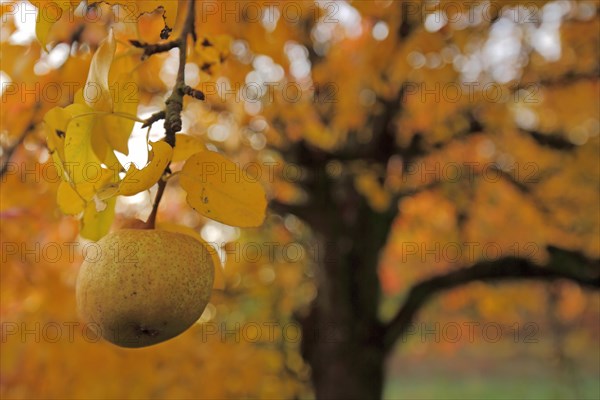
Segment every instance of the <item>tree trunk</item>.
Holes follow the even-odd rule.
[[[366,341],[358,336],[353,329],[353,324],[360,325],[360,315],[343,324],[335,321],[339,319],[334,309],[332,314],[325,313],[315,307],[310,316],[303,321],[303,355],[312,367],[312,381],[317,399],[361,399],[378,399],[382,396],[384,372],[384,353],[380,341]]]
[[[319,285],[318,294],[307,317],[299,318],[303,328],[302,354],[312,368],[312,379],[317,399],[378,399],[382,397],[385,354],[383,343],[383,327],[378,318],[380,291],[377,269],[380,251],[385,244],[394,215],[394,209],[382,214],[373,211],[362,197],[352,190],[348,190],[341,202],[333,196],[319,203],[323,205],[319,210],[313,209],[313,218],[311,225],[319,239],[320,254],[315,277]]]

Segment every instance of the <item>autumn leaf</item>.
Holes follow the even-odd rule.
[[[116,50],[116,43],[112,29],[110,30],[108,35],[104,41],[97,50],[94,55],[91,62],[87,80],[83,90],[83,96],[85,101],[89,106],[98,111],[112,111],[112,102],[109,85],[109,75],[110,69]]]
[[[588,268],[557,259],[548,266],[547,244],[597,258],[600,253],[598,72],[600,16],[596,2],[568,2],[568,7],[555,7],[559,2],[498,2],[495,12],[459,3],[451,11],[443,1],[426,10],[417,4],[407,16],[406,2],[298,2],[298,10],[266,6],[235,8],[233,2],[196,2],[195,35],[187,35],[186,82],[206,94],[206,102],[184,96],[182,118],[189,135],[179,134],[171,158],[176,164],[156,216],[156,227],[221,242],[226,270],[215,269],[215,288],[225,271],[229,292],[210,306],[189,333],[155,348],[127,351],[96,340],[86,325],[64,325],[77,320],[73,285],[82,256],[94,258],[94,246],[78,242],[77,235],[96,240],[113,228],[114,204],[119,201],[119,218],[142,218],[150,207],[150,195],[118,199],[120,186],[152,186],[164,172],[152,164],[160,152],[155,144],[147,165],[125,171],[117,160],[118,153],[149,152],[148,141],[129,140],[137,112],[171,109],[165,102],[175,90],[178,49],[141,58],[143,50],[129,45],[130,38],[154,45],[180,39],[177,31],[191,1],[118,0],[112,1],[38,0],[0,3],[3,105],[0,109],[2,160],[11,163],[0,184],[1,278],[3,338],[1,393],[5,398],[193,398],[306,398],[350,386],[313,378],[312,372],[333,366],[352,376],[365,375],[351,358],[302,357],[301,348],[318,355],[322,349],[356,349],[355,359],[364,359],[357,334],[324,344],[297,333],[296,313],[312,318],[310,303],[328,296],[322,289],[334,286],[339,293],[318,316],[324,323],[345,314],[349,327],[387,326],[415,284],[503,256],[523,257],[560,272],[585,272]],[[440,363],[469,364],[460,350],[468,345],[471,354],[490,352],[489,343],[481,343],[485,320],[516,328],[491,352],[509,348],[516,359],[531,358],[524,347],[507,343],[531,338],[526,324],[559,335],[564,346],[549,345],[534,351],[541,363],[560,352],[583,362],[571,365],[586,383],[596,348],[598,302],[595,292],[559,280],[550,285],[528,282],[492,285],[482,282],[446,291],[430,309],[430,321],[439,321],[441,328],[483,318],[472,340],[430,340],[423,359],[423,342],[398,340],[405,365],[420,364],[420,371]],[[255,208],[265,200],[246,188],[244,166],[259,166],[265,191],[278,202],[268,223],[259,229],[240,230],[205,222],[205,216],[236,225],[259,222],[263,218]],[[18,43],[19,11],[27,12],[30,3],[42,10],[35,28],[39,41]],[[435,393],[441,381],[433,372],[418,390]],[[294,251],[312,243],[326,245],[327,255]],[[37,124],[43,112],[49,154],[39,141]],[[241,164],[215,167],[210,162],[220,154]],[[579,384],[577,396],[596,399],[598,391]],[[505,62],[491,63],[485,57],[502,47]],[[531,25],[518,11],[527,11],[544,23]],[[164,124],[160,120],[147,133],[154,139]],[[382,389],[358,378],[351,386]],[[253,102],[254,86],[269,89]],[[371,299],[375,283],[380,283],[382,295]],[[367,300],[360,313],[351,299]],[[387,398],[402,397],[389,384]],[[31,125],[37,128],[21,140],[19,135]],[[541,379],[568,391],[570,385]],[[95,101],[88,103],[83,96],[83,86]],[[55,163],[58,175],[43,168]],[[378,353],[378,360],[399,355]],[[399,375],[387,370],[392,383]],[[539,373],[554,375],[546,366]],[[380,391],[362,397],[381,397]],[[472,19],[482,23],[454,23]]]
[[[34,2],[38,8],[38,17],[36,20],[36,36],[43,49],[47,51],[47,43],[49,35],[54,25],[63,15],[64,11],[68,10],[71,5],[69,2],[63,1],[58,2],[56,1],[41,0]]]
[[[80,235],[85,238],[90,240],[97,241],[107,234],[113,221],[115,214],[115,208],[116,198],[111,198],[103,202],[89,201],[86,206],[81,223]]]
[[[90,201],[98,189],[104,186],[109,182],[118,178],[117,174],[113,169],[104,168],[102,162],[97,156],[94,150],[94,139],[92,131],[97,116],[95,112],[86,105],[76,103],[63,108],[55,108],[49,111],[45,117],[45,123],[48,139],[49,147],[52,153],[52,157],[62,179],[70,184],[70,188],[76,191],[80,197],[86,201]],[[68,199],[68,190],[64,185],[61,194],[63,199]]]
[[[147,190],[157,183],[163,174],[166,167],[170,161],[173,152],[170,145],[163,141],[151,143],[152,149],[149,155],[150,163],[140,170],[132,164],[120,184],[118,194],[129,196],[136,194],[142,191]]]
[[[175,162],[184,161],[192,155],[196,153],[201,152],[206,150],[205,145],[198,139],[190,135],[184,134],[176,134],[176,145],[173,152],[173,156],[172,161]]]
[[[71,116],[65,135],[64,150],[64,161],[69,163],[67,166],[67,171],[74,184],[89,182],[90,175],[102,169],[101,164],[93,149],[92,142],[92,131],[96,116],[93,114],[93,110],[85,105],[77,104],[72,104],[65,109]]]
[[[207,217],[231,226],[248,227],[258,226],[263,222],[267,203],[264,190],[260,184],[249,176],[236,165],[225,157],[215,152],[201,152],[190,157],[182,169],[180,181],[182,187],[187,193],[187,201],[196,211]]]
[[[108,4],[124,6],[124,13],[131,13],[133,9],[133,15],[127,17],[129,18],[146,13],[152,13],[156,11],[161,12],[163,16],[165,24],[177,34],[182,22],[185,17],[186,4],[185,0],[171,0],[163,2],[143,0],[138,0],[131,2],[118,0],[116,1],[107,1]],[[181,13],[180,10],[184,10]]]
[[[71,185],[71,184],[65,181],[61,181],[57,190],[57,202],[62,212],[66,214],[73,215],[78,214],[83,211],[86,204],[84,200]]]
[[[176,24],[176,21],[183,16],[178,16],[179,9],[186,10],[185,3],[183,0],[174,0],[163,2],[153,2],[146,0],[136,0],[136,8],[140,14],[143,13],[150,13],[160,8],[162,11],[165,22],[172,30]],[[113,4],[129,4],[129,3],[122,1],[114,1]],[[179,6],[183,5],[183,7]]]
[[[124,56],[117,56],[111,66],[109,76],[109,84],[111,89],[112,114],[106,115],[100,118],[95,129],[96,134],[105,136],[108,145],[115,150],[128,156],[128,141],[134,125],[139,101],[139,90],[134,65],[130,57]]]
[[[54,107],[46,113],[43,120],[45,124],[45,128],[47,136],[47,141],[50,152],[57,152],[58,156],[61,160],[65,160],[64,151],[65,134],[66,132],[68,123],[72,115],[69,111],[61,107]]]

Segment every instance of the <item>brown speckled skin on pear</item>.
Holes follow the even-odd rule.
[[[179,335],[198,320],[209,300],[213,284],[215,267],[207,249],[195,239],[183,234],[158,230],[125,229],[111,233],[89,248],[88,254],[80,270],[76,287],[77,306],[80,316],[90,323],[89,327],[114,344],[125,347],[141,347],[159,343]]]

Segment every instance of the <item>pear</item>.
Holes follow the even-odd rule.
[[[124,347],[141,347],[153,345],[177,336],[197,321],[208,303],[213,285],[215,266],[208,250],[203,243],[186,234],[150,229],[124,229],[109,234],[97,242],[97,246],[88,246],[86,257],[80,269],[76,285],[76,299],[78,312],[82,318],[88,322],[88,327],[97,334],[112,343]]]

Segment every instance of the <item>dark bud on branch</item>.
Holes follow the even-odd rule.
[[[168,39],[173,29],[165,25],[165,27],[161,30],[160,37],[160,38],[164,40]]]
[[[205,100],[205,96],[203,92],[192,88],[188,86],[185,86],[184,89],[184,94],[195,98],[199,100]]]

